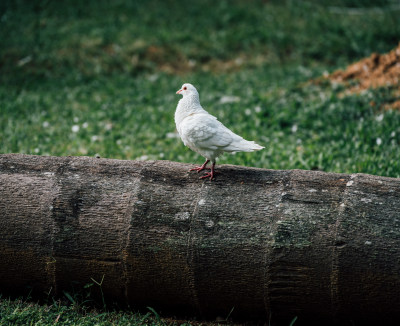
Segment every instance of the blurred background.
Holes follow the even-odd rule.
[[[174,121],[174,112],[180,96],[174,94],[185,81],[197,86],[203,107],[235,132],[266,147],[263,151],[222,156],[219,162],[277,169],[318,169],[323,171],[352,173],[361,172],[400,178],[400,109],[394,105],[400,98],[398,78],[373,89],[351,90],[359,81],[350,78],[344,82],[329,79],[330,74],[375,53],[385,54],[396,48],[400,40],[400,2],[387,0],[277,1],[272,0],[190,1],[165,1],[87,0],[53,1],[3,0],[0,4],[0,153],[22,153],[42,155],[98,155],[107,158],[149,160],[162,159],[202,164],[203,158],[186,148],[177,136]],[[400,52],[391,66],[400,66]]]

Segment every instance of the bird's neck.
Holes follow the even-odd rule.
[[[204,112],[204,110],[201,105],[197,94],[192,94],[194,95],[189,95],[184,97],[179,101],[175,114],[175,121],[177,126],[188,116],[194,113],[200,112]]]

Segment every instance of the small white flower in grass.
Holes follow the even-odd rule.
[[[241,58],[239,57],[234,60],[234,61],[236,65],[242,65],[244,62],[245,61]]]
[[[396,133],[394,130],[392,133],[391,131],[391,137],[395,137]]]
[[[376,140],[376,143],[379,147],[382,143],[382,139],[378,137]]]
[[[294,133],[296,133],[298,129],[298,126],[296,125],[294,125],[291,127],[291,131]]]
[[[169,138],[178,138],[180,137],[178,133],[176,132],[170,132],[166,134],[166,137]]]
[[[32,56],[29,55],[29,56],[22,58],[24,59],[19,60],[17,64],[18,64],[19,67],[23,66],[28,63],[32,60]]]
[[[78,117],[74,117],[73,120],[75,123],[79,122],[79,118]]]
[[[93,135],[92,137],[91,135],[91,140],[92,142],[96,142],[99,138],[97,135]]]
[[[77,133],[78,132],[80,128],[79,125],[73,125],[71,129],[73,131],[71,132]]]
[[[82,125],[82,126],[85,130],[88,126],[88,123],[86,122],[85,121]]]
[[[240,97],[235,96],[231,96],[227,95],[221,97],[219,102],[222,104],[229,103],[233,103],[238,102],[240,101]]]
[[[112,123],[109,122],[105,124],[105,129],[107,130],[111,130],[113,126]]]
[[[120,139],[119,138],[116,142],[117,145],[121,145],[122,144],[122,140]]]
[[[158,77],[159,79],[159,75],[157,74],[151,74],[153,75],[149,75],[147,78],[150,82],[154,82],[157,81]]]
[[[44,121],[42,124],[43,128],[46,128],[50,126],[48,125],[50,125],[48,121]]]
[[[381,115],[376,116],[375,120],[376,118],[376,121],[381,122],[383,120],[384,116],[384,114],[379,114]]]
[[[99,94],[95,94],[94,99],[95,102],[100,103],[102,99],[100,95]]]
[[[34,151],[35,153],[39,153],[40,149],[39,148],[35,148]]]
[[[262,111],[262,108],[260,106],[256,106],[254,109],[255,112],[258,113]]]
[[[160,154],[159,152],[159,157],[162,158],[166,157],[165,156],[165,154],[161,152]]]
[[[247,108],[246,110],[245,108],[245,114],[248,116],[250,116],[252,112],[251,111],[251,110]]]

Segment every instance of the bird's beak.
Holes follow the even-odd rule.
[[[180,94],[181,91],[182,93],[182,89],[181,89],[177,91],[176,94]]]

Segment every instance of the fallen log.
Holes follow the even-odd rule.
[[[145,305],[160,309],[211,318],[229,315],[247,318],[264,318],[272,322],[289,321],[298,315],[298,322],[323,320],[338,324],[350,320],[370,324],[378,320],[380,324],[398,319],[400,311],[400,180],[363,174],[341,174],[299,170],[280,171],[222,165],[215,181],[199,180],[197,174],[187,172],[189,165],[165,161],[128,161],[82,157],[52,157],[5,154],[0,157],[0,292],[18,294],[30,289],[33,293],[59,295],[73,287],[82,289],[94,280],[99,283],[105,299],[135,306]]]

